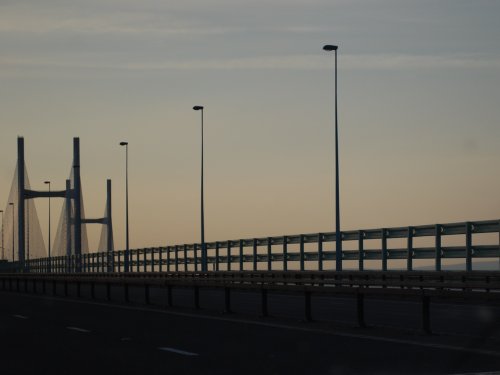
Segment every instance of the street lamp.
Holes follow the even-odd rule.
[[[2,219],[1,233],[2,235],[2,260],[5,259],[4,254],[4,240],[3,223],[3,215],[4,211],[2,210],[0,210],[1,215]]]
[[[14,213],[15,206],[13,202],[10,202],[9,205],[12,206],[12,221],[13,219],[12,228],[12,259],[13,263],[15,259],[14,255],[15,249],[15,225],[14,220],[15,222]]]
[[[129,222],[128,199],[128,142],[120,142],[120,146],[125,146],[126,154],[126,166],[125,164],[126,170],[126,247],[124,259],[124,272],[129,272]]]
[[[51,270],[51,203],[50,198],[51,186],[51,182],[49,181],[45,181],[44,184],[48,184],[49,189],[48,206],[48,271],[50,274]]]
[[[193,110],[197,111],[201,111],[201,232],[202,254],[202,272],[207,272],[208,269],[207,264],[207,254],[204,233],[204,161],[203,157],[204,155],[203,128],[204,130],[203,123],[203,114],[204,106],[194,106]]]
[[[335,52],[335,161],[336,183],[335,197],[336,205],[336,271],[342,271],[342,241],[340,229],[340,210],[339,187],[339,171],[338,132],[338,128],[337,93],[337,54],[338,46],[334,45],[325,45],[322,49],[328,52],[333,51]]]

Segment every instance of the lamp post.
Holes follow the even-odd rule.
[[[51,204],[50,195],[49,196],[48,199],[48,271],[50,274],[51,270]],[[50,194],[51,190],[51,182],[49,181],[45,181],[44,184],[48,184],[49,189],[49,195]]]
[[[342,271],[342,241],[340,227],[340,210],[339,187],[339,165],[338,128],[337,91],[337,54],[338,46],[334,45],[325,45],[322,49],[328,52],[334,51],[335,57],[335,162],[336,184],[335,194],[336,208],[336,271]]]
[[[2,235],[2,260],[5,259],[4,254],[4,240],[3,223],[3,217],[4,211],[2,210],[0,210],[1,215],[2,219],[1,233]]]
[[[204,106],[194,106],[193,110],[197,111],[201,111],[201,232],[202,254],[202,272],[207,272],[208,269],[207,264],[207,255],[204,232],[204,139],[203,134],[204,136],[203,129],[204,131],[203,122],[203,114]]]
[[[129,251],[129,221],[128,198],[128,142],[120,142],[120,146],[125,146],[126,160],[126,166],[125,164],[126,170],[126,247],[124,259],[124,272],[129,272],[129,262],[130,258]]]
[[[14,259],[15,245],[15,223],[14,212],[15,206],[13,202],[10,202],[9,205],[12,206],[12,221],[13,219],[12,228],[12,260],[14,263],[15,257]]]

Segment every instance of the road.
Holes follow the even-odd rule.
[[[95,301],[8,292],[0,292],[0,353],[2,374],[89,374],[94,373],[147,374],[388,374],[457,374],[500,371],[500,341],[496,339],[498,332],[491,335],[454,335],[444,334],[424,335],[413,331],[376,327],[366,329],[281,318],[251,318],[244,314],[230,314],[182,309],[165,309],[137,304],[127,305]]]

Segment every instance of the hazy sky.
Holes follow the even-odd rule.
[[[164,1],[72,0],[0,0],[0,195],[5,206],[16,162],[16,136],[25,136],[26,160],[33,188],[43,189],[43,180],[53,180],[53,189],[62,189],[70,169],[73,136],[81,137],[81,169],[87,217],[99,217],[104,213],[106,178],[113,179],[113,201],[116,248],[124,247],[124,149],[117,145],[122,140],[129,141],[131,247],[199,241],[200,116],[191,106],[205,105],[206,237],[207,241],[334,230],[333,55],[321,51],[324,44],[339,44],[339,107],[342,228],[346,230],[500,218],[500,161],[500,2],[483,0],[393,0],[174,0]],[[47,200],[36,200],[45,234]],[[89,228],[92,249],[96,247],[100,228]],[[54,202],[53,226],[57,224],[61,202]]]

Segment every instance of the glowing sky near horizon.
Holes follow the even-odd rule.
[[[81,170],[86,214],[92,218],[104,213],[106,178],[113,179],[113,201],[116,248],[124,248],[124,149],[117,144],[125,139],[130,145],[130,207],[131,247],[199,242],[199,180],[200,128],[199,113],[191,110],[193,105],[205,105],[206,239],[210,241],[334,230],[333,56],[321,51],[324,44],[339,44],[339,107],[342,228],[346,230],[500,218],[500,160],[500,2],[483,0],[404,1],[386,0],[197,0],[144,1],[112,0],[61,1],[0,0],[0,207],[5,207],[16,161],[16,136],[25,136],[26,160],[33,188],[44,189],[43,181],[51,179],[53,189],[63,189],[70,168],[73,136],[81,137]],[[44,235],[46,231],[47,201],[36,200]],[[97,246],[99,228],[89,228],[91,248]],[[57,223],[61,203],[54,202],[53,226]]]

